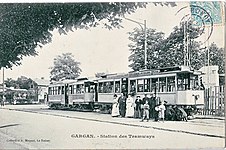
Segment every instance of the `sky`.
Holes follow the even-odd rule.
[[[26,57],[21,61],[23,65],[12,67],[12,70],[8,69],[5,69],[5,78],[11,78],[16,79],[21,76],[25,76],[32,79],[44,77],[45,79],[49,79],[50,74],[50,70],[49,68],[53,66],[53,61],[55,57],[62,54],[68,52],[73,54],[75,60],[80,62],[82,64],[80,66],[82,70],[81,76],[88,76],[86,77],[94,76],[98,72],[106,72],[110,73],[123,72],[127,72],[131,70],[128,66],[131,63],[127,61],[130,54],[128,46],[130,42],[128,39],[128,32],[132,32],[134,28],[141,26],[133,22],[127,20],[123,20],[122,25],[125,28],[109,30],[101,26],[87,30],[83,29],[76,30],[73,32],[68,32],[67,35],[60,35],[56,29],[52,33],[53,35],[51,43],[47,44],[42,48],[37,48],[38,56],[32,57]],[[182,11],[176,15],[177,11],[188,4],[188,2],[177,2],[177,7],[156,6],[149,4],[146,8],[138,9],[135,13],[131,15],[127,15],[126,17],[137,21],[143,23],[145,19],[147,22],[147,27],[156,29],[158,31],[162,31],[168,36],[175,26],[179,25],[182,17],[187,14],[186,10]],[[215,26],[214,29],[213,35],[211,36],[210,43],[215,42],[219,47],[223,47],[224,36],[223,31],[223,26]],[[0,80],[2,83],[2,69],[0,75]]]

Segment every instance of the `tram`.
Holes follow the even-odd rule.
[[[120,95],[122,92],[126,95],[130,94],[134,95],[134,99],[138,95],[142,97],[146,94],[154,94],[158,101],[165,101],[167,105],[193,106],[200,107],[204,107],[204,90],[201,86],[200,76],[202,72],[192,69],[186,66],[178,66],[174,67],[162,68],[154,70],[146,70],[121,74],[110,74],[104,75],[99,78],[92,80],[85,78],[77,79],[73,81],[62,81],[59,83],[51,84],[49,87],[49,104],[54,105],[59,104],[62,106],[67,106],[71,108],[90,109],[101,108],[110,109],[112,105],[113,97],[114,94]]]
[[[95,93],[97,86],[95,85],[97,84],[92,81],[88,80],[88,78],[79,78],[75,80],[67,80],[56,82],[53,83],[49,85],[48,90],[48,103],[51,108],[56,108],[56,109],[68,107],[72,108],[83,109],[93,109],[93,105],[95,97],[95,95],[98,96]]]

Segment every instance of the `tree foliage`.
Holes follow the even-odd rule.
[[[20,76],[22,77],[18,77],[17,80],[13,80],[12,78],[7,78],[4,82],[6,85],[6,87],[13,87],[17,89],[24,89],[28,90],[35,87],[36,85],[37,87],[37,83],[36,83],[30,78],[24,77],[26,76]]]
[[[0,4],[0,34],[1,38],[0,45],[0,67],[5,67],[10,68],[14,65],[21,65],[20,60],[22,60],[24,56],[35,56],[38,52],[34,49],[38,46],[41,47],[45,44],[50,42],[52,37],[51,31],[57,28],[60,34],[65,34],[70,31],[73,31],[73,29],[95,27],[100,24],[100,20],[104,20],[104,25],[109,29],[117,27],[121,27],[120,23],[122,18],[125,14],[129,14],[134,12],[138,8],[146,7],[147,3],[135,2],[137,3],[113,2],[104,3],[22,3]],[[155,5],[175,6],[176,4],[173,2],[165,3],[167,2],[156,2]]]
[[[133,32],[129,32],[129,40],[133,41],[129,44],[130,52],[131,50],[131,54],[129,57],[129,61],[133,62],[129,65],[133,70],[137,71],[143,68],[143,69],[145,68],[144,59],[144,32],[142,29],[136,28],[135,28]],[[163,43],[164,37],[164,33],[160,32],[155,31],[157,30],[151,29],[147,29],[147,51],[148,61],[147,68],[150,69],[155,68],[156,64],[157,66],[158,54],[157,56],[159,45],[162,41]]]
[[[50,79],[53,81],[57,81],[65,79],[73,79],[77,78],[80,74],[82,70],[81,71],[80,66],[79,68],[80,62],[75,61],[73,56],[72,53],[63,53],[61,57],[61,55],[57,56],[54,60],[54,66],[50,68],[51,70],[50,75],[51,73]]]
[[[219,66],[219,72],[220,74],[224,74],[225,72],[225,53],[223,48],[216,47],[218,46],[214,43],[212,43],[209,48],[209,58],[210,56],[209,63],[211,65],[215,65]],[[205,53],[205,57],[206,55],[205,59],[207,62],[207,55],[208,51],[206,48]]]
[[[154,69],[162,67],[168,67],[180,65],[184,65],[184,45],[187,44],[186,42],[189,41],[188,46],[190,53],[190,65],[195,69],[199,69],[203,66],[207,64],[207,48],[201,48],[200,43],[194,40],[200,35],[202,29],[192,26],[191,22],[181,22],[180,26],[176,26],[167,38],[164,38],[164,33],[155,31],[154,29],[148,29],[147,32],[147,69]],[[132,63],[129,66],[135,71],[144,69],[144,32],[140,29],[135,28],[134,31],[129,33],[129,38],[131,42],[129,46],[131,53],[128,60]],[[224,73],[225,64],[224,63],[224,56],[223,52],[224,52],[222,48],[218,48],[216,44],[211,44],[210,48],[210,65],[219,65],[219,73]],[[184,34],[184,29],[188,33],[186,37]],[[185,24],[187,28],[183,28]],[[184,40],[185,37],[185,41]]]
[[[183,22],[178,26],[174,27],[173,31],[170,34],[160,45],[162,47],[159,47],[159,57],[158,64],[160,64],[156,67],[167,67],[179,65],[183,65],[184,63],[184,46],[186,46],[188,41],[188,47],[191,55],[189,56],[192,58],[191,61],[191,66],[194,67],[196,67],[192,65],[196,65],[197,59],[199,60],[198,56],[200,45],[198,42],[194,41],[199,35],[201,32],[200,28],[193,27],[191,23],[192,22]],[[185,38],[185,42],[184,40]]]

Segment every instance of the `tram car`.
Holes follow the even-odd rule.
[[[93,105],[95,97],[98,94],[95,94],[96,88],[96,83],[95,83],[92,81],[88,80],[88,78],[79,78],[75,80],[67,80],[56,82],[53,83],[49,85],[48,90],[48,105],[52,108],[61,109],[69,107],[69,108],[74,109],[72,108],[79,109],[93,109]]]
[[[194,106],[204,106],[204,90],[201,86],[200,76],[203,72],[193,70],[186,66],[178,66],[176,67],[163,68],[155,70],[146,70],[134,72],[130,72],[125,74],[110,74],[104,75],[94,80],[83,79],[79,79],[70,82],[53,84],[49,86],[49,103],[53,104],[57,102],[64,106],[68,106],[73,108],[90,109],[100,108],[111,109],[114,94],[121,95],[122,92],[127,95],[132,93],[135,99],[138,95],[142,97],[146,94],[150,95],[153,94],[155,95],[158,101],[165,101],[167,105]],[[61,92],[57,91],[57,89],[61,89]]]

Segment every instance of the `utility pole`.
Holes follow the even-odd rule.
[[[144,20],[144,56],[145,62],[144,60],[145,69],[147,69],[147,35],[146,24],[146,20]]]
[[[226,2],[223,3],[224,11],[224,25],[223,23],[224,27],[224,54],[226,51],[226,40],[225,42],[226,38]],[[226,98],[224,98],[224,115],[225,113],[226,114],[226,110],[225,106],[226,104]],[[225,139],[225,148],[226,146],[226,138]],[[224,89],[224,94],[225,92],[225,87]],[[225,131],[225,135],[226,137],[226,132]],[[225,123],[225,127],[226,129],[226,125]],[[226,65],[225,68],[226,70]],[[226,87],[226,82],[225,85]],[[226,115],[225,118],[226,120]]]
[[[125,18],[125,19],[138,24],[138,26],[139,24],[141,28],[144,33],[144,66],[146,70],[147,68],[147,24],[145,19],[144,22],[145,23],[138,22],[134,20],[127,18]]]
[[[4,82],[5,84],[4,79],[4,67],[2,67],[2,72],[3,70],[2,74],[3,76],[2,87],[3,91],[2,100],[2,104],[4,107],[5,99],[5,87]]]

